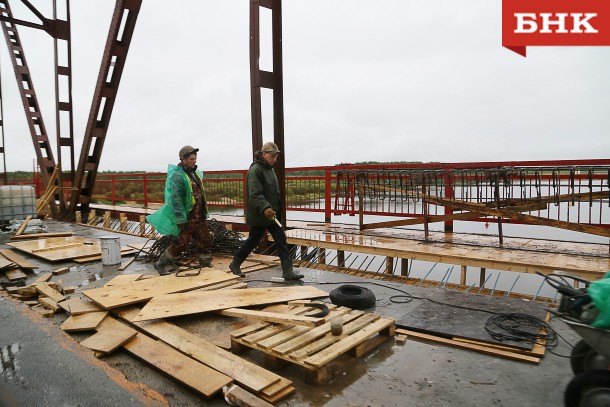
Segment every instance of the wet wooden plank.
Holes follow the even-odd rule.
[[[234,381],[230,377],[215,370],[187,356],[166,344],[160,341],[157,341],[143,334],[138,334],[135,338],[127,343],[123,346],[126,350],[175,379],[207,397],[210,397],[219,392],[225,386]]]
[[[82,341],[81,344],[89,349],[106,354],[111,353],[134,338],[137,334],[136,330],[110,317],[106,318],[96,327],[97,333]]]
[[[109,314],[106,310],[101,312],[94,312],[78,315],[72,315],[59,327],[63,330],[67,332],[78,331],[82,331],[95,330],[100,324],[104,318]]]
[[[72,315],[78,315],[93,312],[104,311],[101,307],[93,302],[85,301],[79,298],[72,298],[64,301],[58,302],[58,305],[65,309],[69,313]]]
[[[150,335],[163,341],[199,361],[233,378],[238,382],[255,391],[259,391],[281,380],[281,376],[260,367],[240,357],[222,349],[203,338],[193,334],[168,322],[162,321],[152,321],[150,322],[135,322],[134,324]],[[137,307],[120,312],[120,317],[128,321],[132,321],[139,311]]]
[[[1,249],[0,254],[23,269],[36,269],[40,267],[33,263],[19,254],[10,249]]]
[[[212,272],[202,272],[199,276],[183,277],[178,277],[175,275],[159,276],[144,280],[135,281],[130,284],[123,284],[114,286],[85,290],[81,293],[86,296],[106,309],[127,305],[149,300],[156,296],[160,296],[164,294],[181,292],[191,290],[225,281],[237,279],[237,276],[227,273],[214,271]]]
[[[53,288],[47,282],[43,282],[35,285],[36,290],[41,294],[50,298],[56,302],[64,301],[65,297],[63,295]]]
[[[306,299],[327,297],[329,293],[310,286],[293,286],[291,287],[280,287],[250,288],[239,290],[221,290],[201,292],[171,294],[156,296],[145,306],[134,320],[139,321],[200,313],[225,309],[277,303],[298,299]]]

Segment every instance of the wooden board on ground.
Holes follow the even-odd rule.
[[[130,283],[136,281],[142,277],[141,273],[137,274],[124,274],[118,275],[113,278],[107,282],[104,286],[108,287],[123,284]]]
[[[258,392],[271,385],[280,381],[281,377],[242,358],[218,347],[207,340],[191,333],[169,322],[161,321],[135,322],[134,324],[145,332],[158,339],[163,341],[199,361],[233,378],[238,382],[252,390]],[[140,310],[133,307],[119,312],[120,317],[131,322]],[[288,381],[287,386],[293,384]]]
[[[18,266],[13,262],[9,260],[2,255],[0,255],[0,270],[7,268],[13,267],[13,268]]]
[[[124,284],[108,287],[102,287],[94,289],[85,290],[81,293],[107,309],[114,308],[120,306],[129,305],[148,300],[155,296],[164,294],[182,292],[214,284],[224,281],[237,279],[237,276],[228,273],[220,272],[203,272],[199,275],[190,277],[176,277],[176,275],[161,276],[143,280],[135,281],[130,284]]]
[[[52,273],[46,273],[41,275],[31,284],[32,286],[49,281],[52,277]]]
[[[298,299],[307,299],[327,297],[329,293],[310,286],[293,286],[291,287],[280,287],[250,288],[239,290],[222,290],[161,295],[153,297],[134,320],[139,321],[200,313],[225,309],[277,303]]]
[[[22,223],[18,229],[15,234],[15,236],[17,236],[21,235],[27,226],[28,222],[32,219],[32,215],[28,215],[24,221]]]
[[[326,322],[325,318],[318,318],[296,315],[290,315],[279,313],[264,311],[253,310],[238,308],[231,308],[216,312],[221,315],[254,320],[265,321],[284,324],[297,325],[309,327],[318,327]]]
[[[66,237],[73,236],[74,232],[57,232],[55,233],[45,233],[18,235],[20,236],[13,236],[12,235],[11,240],[21,240],[34,239],[45,238],[62,237]]]
[[[30,261],[19,254],[10,249],[2,249],[0,252],[3,256],[23,269],[36,269],[40,267]]]
[[[35,288],[39,293],[52,299],[56,302],[64,301],[65,297],[63,295],[53,288],[52,288],[50,284],[46,282],[36,284]]]
[[[98,261],[102,259],[101,253],[96,255],[92,255],[84,257],[74,258],[73,260],[78,263],[85,263],[89,262]],[[121,246],[121,256],[125,256],[137,253],[137,250],[130,248],[126,246]]]
[[[97,333],[81,342],[82,345],[92,350],[106,354],[110,353],[131,340],[137,335],[137,331],[118,321],[110,317],[106,317],[96,329]]]
[[[52,262],[101,254],[101,247],[99,241],[95,241],[77,236],[71,236],[67,237],[55,237],[43,239],[23,241],[15,241],[6,244],[17,249]],[[44,249],[56,248],[51,250]]]
[[[72,315],[77,315],[84,314],[92,312],[103,311],[101,307],[94,303],[93,302],[85,301],[79,298],[74,298],[63,301],[57,303],[60,306]]]
[[[273,405],[257,397],[251,393],[240,387],[234,384],[223,388],[223,394],[226,400],[227,400],[233,405],[239,406],[260,407],[273,407]]]
[[[222,387],[233,382],[231,378],[185,355],[161,341],[157,341],[141,333],[123,346],[126,350],[170,376],[207,397],[210,397],[222,390]]]
[[[395,332],[407,335],[411,339],[420,340],[426,342],[431,342],[437,344],[446,345],[458,348],[470,350],[489,355],[527,363],[537,364],[540,362],[540,358],[503,350],[488,346],[477,344],[453,340],[453,339],[436,336],[418,332],[398,328]]]
[[[94,312],[78,315],[72,315],[59,327],[63,330],[67,332],[76,331],[82,331],[95,330],[99,326],[103,319],[107,316],[108,312],[106,311],[99,312]]]
[[[27,278],[27,275],[24,273],[19,269],[11,269],[7,270],[4,270],[5,275],[9,281],[12,281],[19,280]]]

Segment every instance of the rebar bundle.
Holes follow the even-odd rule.
[[[227,230],[225,226],[215,219],[207,219],[208,229],[212,238],[212,252],[233,255],[239,248],[243,242],[243,238],[241,233]],[[148,251],[144,258],[146,262],[153,262],[158,260],[163,251],[177,240],[176,236],[166,235],[155,241]],[[182,254],[181,258],[186,258],[200,251],[196,243],[192,240],[186,249]]]

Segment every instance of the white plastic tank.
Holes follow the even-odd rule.
[[[16,219],[25,219],[28,215],[35,216],[36,214],[35,203],[35,193],[34,186],[30,185],[5,185],[0,187],[0,220],[4,223]]]

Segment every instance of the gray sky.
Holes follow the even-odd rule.
[[[367,1],[359,0],[291,0],[283,2],[284,88],[286,164],[290,167],[365,161],[439,161],[448,162],[610,158],[610,47],[528,47],[527,59],[501,47],[501,2],[484,0],[419,2],[400,0]],[[99,170],[130,170],[165,171],[168,163],[176,163],[179,148],[188,143],[201,149],[198,164],[203,170],[246,169],[251,159],[249,60],[249,2],[245,0],[215,1],[171,1],[144,0],[116,101]],[[110,0],[72,1],[73,68],[75,141],[78,158],[114,2]],[[4,107],[7,170],[30,170],[35,155],[6,47],[0,46]],[[20,26],[20,33],[50,139],[55,143],[52,39],[46,33]],[[272,140],[271,90],[263,90],[264,133]],[[270,34],[263,31],[261,69],[271,70]],[[16,0],[11,1],[15,17],[35,21],[35,17]],[[31,1],[47,16],[51,16],[51,0]],[[262,25],[270,27],[270,12],[263,10]]]

